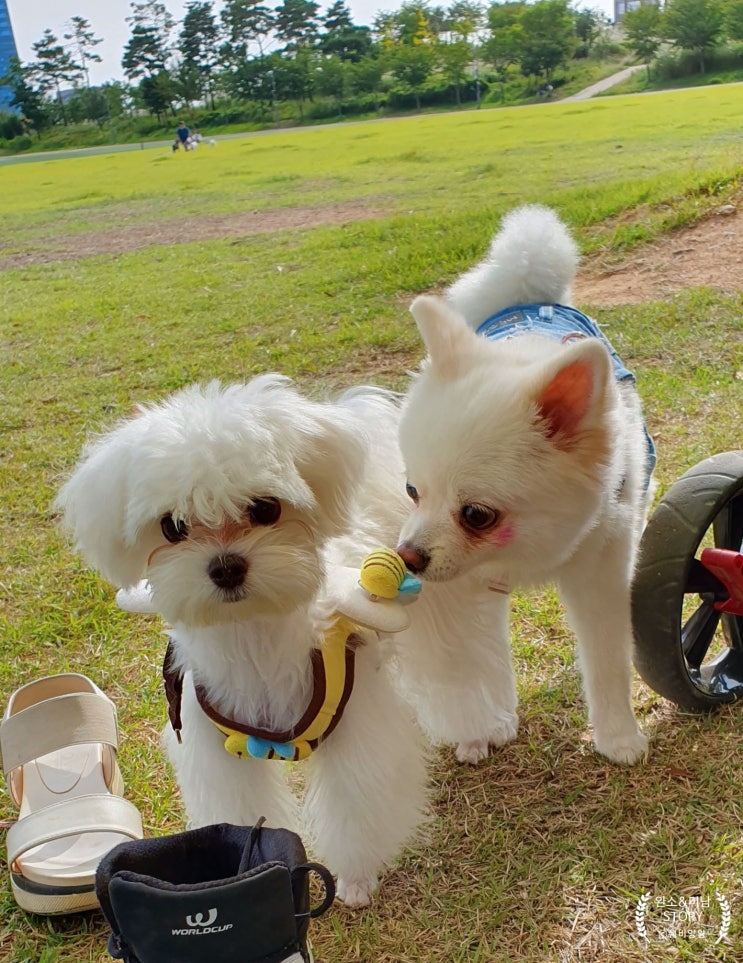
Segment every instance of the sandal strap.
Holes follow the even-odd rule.
[[[118,748],[118,732],[115,706],[107,697],[91,692],[81,692],[62,695],[40,701],[4,719],[0,727],[0,762],[6,774],[14,769],[49,753],[77,744],[107,744],[116,752]]]
[[[8,829],[7,836],[8,862],[11,867],[16,860],[31,849],[58,839],[67,838],[89,833],[114,833],[130,839],[140,839],[143,834],[141,816],[136,807],[123,797],[109,794],[90,794],[67,799],[26,815]]]

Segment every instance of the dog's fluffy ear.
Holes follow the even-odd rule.
[[[546,429],[547,435],[558,448],[572,449],[578,436],[603,424],[603,416],[607,409],[609,390],[613,384],[610,357],[604,346],[596,339],[586,339],[569,347],[544,368],[536,389],[536,403],[539,415]]]
[[[306,437],[307,442],[302,451],[297,457],[296,466],[302,478],[312,490],[316,503],[316,517],[319,530],[328,537],[335,537],[345,533],[351,528],[356,491],[364,472],[366,456],[366,447],[359,433],[359,427],[348,411],[339,405],[317,406],[312,431]]]
[[[410,310],[416,322],[428,353],[432,370],[443,381],[454,381],[464,370],[463,362],[470,356],[475,348],[477,337],[470,328],[463,317],[459,314],[442,298],[428,295],[416,297],[411,306]]]
[[[127,424],[87,445],[78,465],[57,496],[53,507],[62,513],[62,526],[72,537],[75,547],[90,565],[113,584],[124,587],[134,585],[142,576],[147,558],[147,548],[126,534],[127,480],[131,465],[132,446],[127,443]]]

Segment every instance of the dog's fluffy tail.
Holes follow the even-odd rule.
[[[570,289],[577,270],[580,253],[566,226],[552,209],[536,204],[516,209],[506,216],[492,241],[488,255],[482,262],[459,278],[446,292],[447,299],[473,328],[500,310],[521,304],[540,303],[570,303]]]

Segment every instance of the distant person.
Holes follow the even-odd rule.
[[[202,135],[197,131],[199,130],[194,129],[191,134],[190,141],[191,149],[195,149],[202,140]]]
[[[190,132],[184,121],[182,120],[178,122],[176,134],[180,146],[183,146],[184,150],[188,149],[188,145],[190,137]]]

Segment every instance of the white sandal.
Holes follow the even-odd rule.
[[[18,821],[10,826],[6,837],[13,895],[21,909],[49,916],[84,911],[98,907],[94,886],[97,864],[110,849],[124,841],[143,838],[141,817],[135,806],[123,798],[124,784],[116,758],[119,741],[115,706],[108,697],[87,677],[72,672],[40,679],[18,688],[11,698],[0,726],[0,757],[11,797],[19,810]]]

